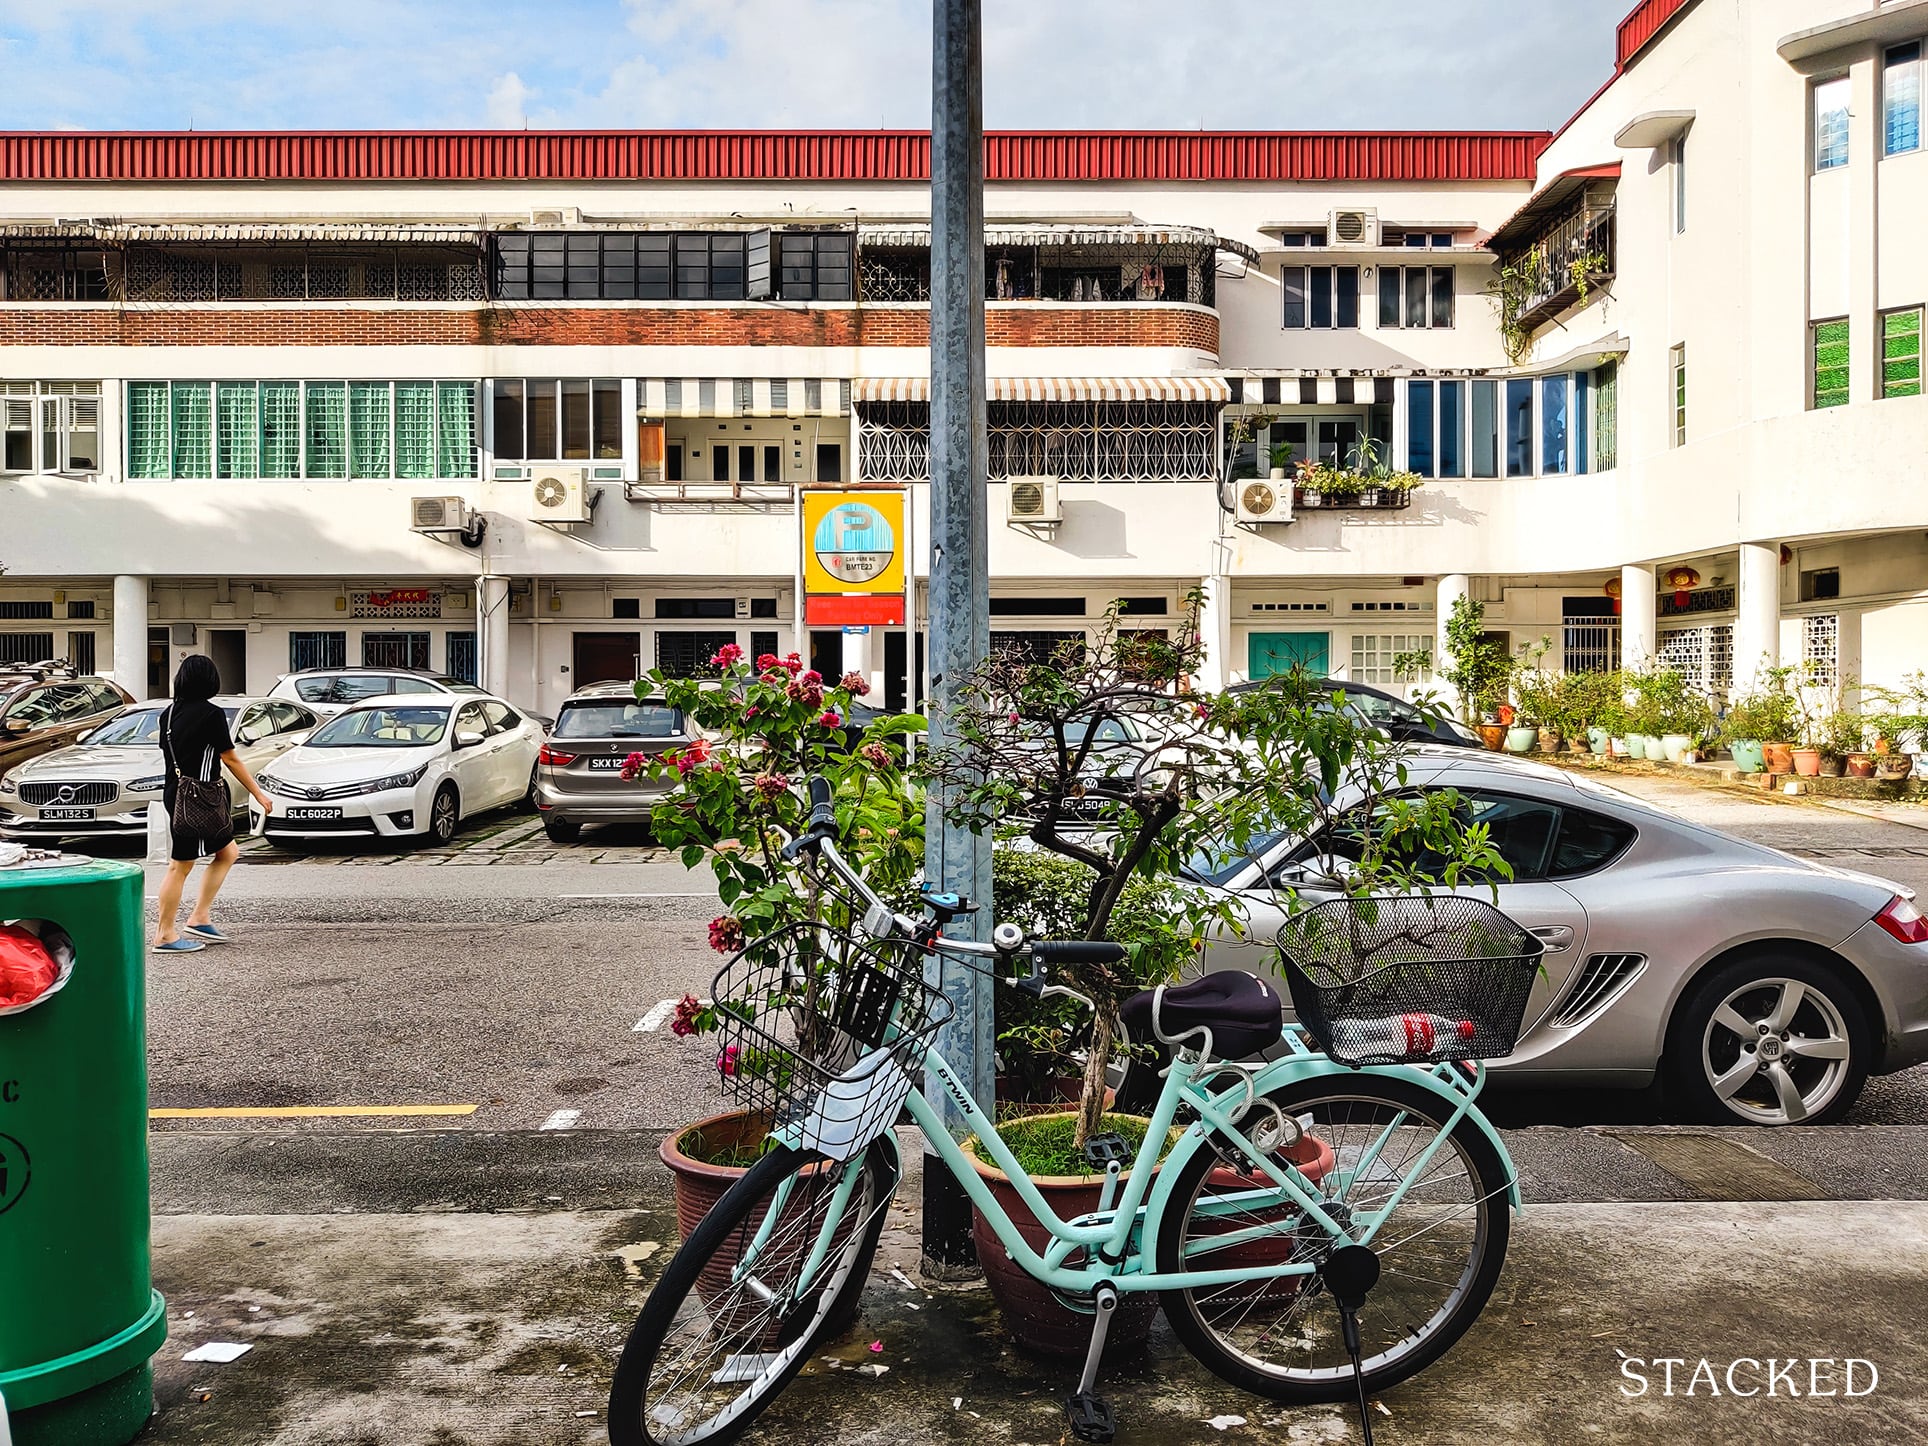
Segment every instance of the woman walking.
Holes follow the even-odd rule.
[[[170,861],[159,891],[157,953],[193,952],[228,940],[211,921],[211,909],[228,872],[238,857],[230,796],[219,771],[223,765],[256,800],[264,814],[273,812],[273,803],[235,752],[225,712],[211,701],[219,690],[219,671],[209,656],[191,655],[183,660],[174,679],[172,703],[160,719],[160,740],[165,768],[164,800],[171,831]],[[175,922],[187,879],[197,859],[207,862],[197,899],[184,930],[177,930]]]

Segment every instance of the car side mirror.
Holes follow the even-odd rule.
[[[88,728],[78,733],[75,737],[74,743],[83,743],[97,730],[94,728]]]
[[[455,737],[455,746],[459,749],[464,749],[476,746],[482,743],[484,739],[484,734],[472,732],[458,732]]]

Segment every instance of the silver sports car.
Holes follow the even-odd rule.
[[[1513,881],[1497,883],[1497,906],[1540,938],[1546,949],[1517,1052],[1493,1065],[1494,1077],[1545,1085],[1644,1086],[1661,1074],[1675,1100],[1708,1121],[1770,1125],[1831,1122],[1846,1113],[1869,1075],[1894,1072],[1928,1060],[1928,926],[1909,889],[1878,878],[1800,859],[1684,820],[1589,779],[1535,763],[1454,749],[1420,747],[1411,758],[1410,787],[1456,790],[1513,870]],[[1344,825],[1325,837],[1278,839],[1245,858],[1195,864],[1200,879],[1240,895],[1250,918],[1249,937],[1212,944],[1206,967],[1273,971],[1284,894],[1320,895],[1347,866]],[[1492,885],[1471,891],[1492,900]]]

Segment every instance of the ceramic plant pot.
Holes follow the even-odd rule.
[[[1494,724],[1480,724],[1477,730],[1484,746],[1491,751],[1501,751],[1505,744],[1508,730],[1504,725]]]
[[[1774,774],[1788,774],[1794,772],[1793,750],[1791,745],[1784,742],[1765,741],[1761,742],[1766,772]]]
[[[1863,779],[1873,778],[1875,774],[1874,760],[1873,756],[1865,753],[1852,753],[1847,755],[1845,761],[1847,776]]]
[[[1537,745],[1541,752],[1556,753],[1560,750],[1561,736],[1557,729],[1542,727],[1538,730],[1537,739]]]
[[[1644,735],[1630,734],[1625,737],[1625,752],[1628,757],[1643,760],[1646,756],[1646,740]]]
[[[1760,742],[1752,740],[1737,740],[1730,744],[1729,750],[1733,761],[1741,773],[1750,775],[1762,773],[1766,767],[1763,748]]]
[[[1819,749],[1805,748],[1793,748],[1791,752],[1794,772],[1799,776],[1806,777],[1820,776],[1822,767],[1822,755]]]
[[[1587,746],[1594,755],[1607,755],[1611,749],[1611,736],[1605,728],[1591,727],[1587,731]]]
[[[1669,734],[1662,737],[1661,741],[1663,754],[1666,760],[1673,763],[1682,763],[1693,750],[1693,739],[1689,735]]]
[[[1503,746],[1506,752],[1517,754],[1524,754],[1532,752],[1538,739],[1538,730],[1529,726],[1516,726],[1506,730]]]

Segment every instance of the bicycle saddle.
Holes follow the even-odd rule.
[[[1213,1052],[1221,1058],[1236,1059],[1256,1054],[1281,1040],[1283,1027],[1281,995],[1265,982],[1244,971],[1211,972],[1190,983],[1137,993],[1124,1002],[1119,1015],[1134,1041],[1149,1043],[1159,1036],[1175,1038],[1202,1026],[1211,1030]]]

